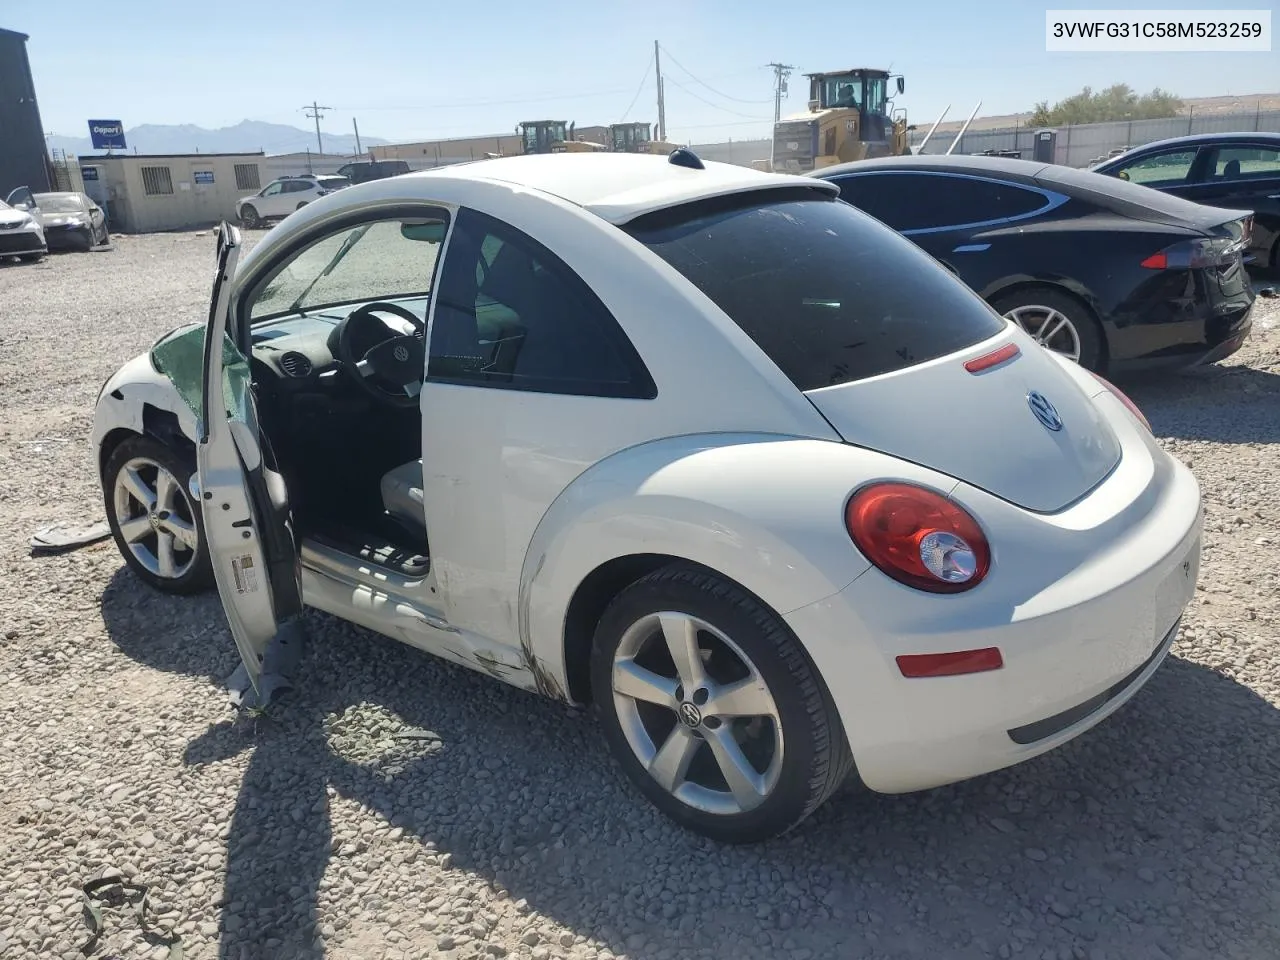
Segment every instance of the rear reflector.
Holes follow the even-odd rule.
[[[984,371],[1015,357],[1020,353],[1020,349],[1016,343],[1009,343],[993,352],[978,357],[965,362],[964,366],[967,371],[974,374]]]
[[[909,678],[952,676],[1001,669],[1003,665],[1002,655],[997,647],[945,653],[897,656],[896,661],[903,676]]]

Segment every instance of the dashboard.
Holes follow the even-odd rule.
[[[337,384],[342,378],[338,376],[341,366],[337,350],[337,339],[342,321],[362,304],[358,302],[321,308],[256,324],[251,329],[252,354],[254,379],[260,383],[271,383],[283,391],[311,390]],[[377,317],[386,328],[386,336],[370,336],[370,328],[376,331],[376,324],[364,324],[350,332],[352,352],[358,357],[389,336],[412,333],[412,327],[403,319],[388,313],[378,313]],[[425,296],[384,300],[404,307],[424,322],[429,303]]]

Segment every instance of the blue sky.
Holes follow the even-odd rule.
[[[323,120],[323,129],[349,133],[354,115],[363,134],[401,140],[506,132],[522,119],[561,118],[582,126],[628,119],[656,121],[652,42],[663,43],[668,127],[673,139],[699,142],[766,136],[772,123],[772,60],[795,65],[786,110],[803,110],[807,87],[801,73],[863,65],[888,67],[906,76],[906,93],[896,101],[915,123],[930,124],[949,102],[951,119],[963,119],[980,98],[983,115],[1012,112],[1071,95],[1083,86],[1127,82],[1143,92],[1157,85],[1186,97],[1280,91],[1280,47],[1269,53],[1048,54],[1044,48],[1044,9],[1134,8],[1141,3],[998,0],[872,0],[825,5],[756,0],[649,0],[622,3],[508,0],[443,4],[411,0],[383,0],[369,4],[316,0],[286,5],[233,0],[211,2],[78,4],[70,21],[66,5],[42,0],[6,0],[0,8],[0,26],[25,32],[46,132],[84,137],[87,117],[121,118],[127,128],[144,123],[191,123],[214,128],[250,119],[311,127],[301,108],[314,99],[334,108]],[[1212,8],[1225,2],[1165,3],[1157,8]],[[1267,9],[1271,1],[1239,0],[1230,6]]]

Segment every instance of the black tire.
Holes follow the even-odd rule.
[[[758,843],[789,832],[821,806],[849,775],[854,763],[834,704],[817,670],[795,636],[777,614],[741,588],[700,567],[680,563],[661,568],[623,590],[608,606],[595,631],[591,660],[592,699],[610,749],[625,774],[658,809],[682,827],[721,843]],[[688,614],[718,628],[746,655],[772,693],[783,733],[784,751],[776,784],[758,807],[733,813],[711,813],[688,804],[669,793],[647,771],[627,740],[613,700],[614,655],[630,626],[659,611]]]
[[[296,205],[295,211],[301,209],[307,205],[308,201],[301,201]]]
[[[1079,341],[1079,364],[1086,369],[1100,373],[1104,370],[1106,353],[1103,331],[1092,311],[1081,301],[1068,293],[1048,287],[1041,286],[1024,288],[1006,296],[996,298],[990,305],[999,313],[1006,316],[1013,311],[1030,307],[1042,307],[1056,311],[1068,319]]]
[[[150,586],[163,592],[177,594],[195,594],[209,589],[214,583],[213,574],[200,506],[191,497],[188,484],[196,466],[186,456],[149,437],[133,436],[119,443],[108,456],[103,472],[103,490],[105,510],[113,538],[121,555],[132,572]],[[126,465],[138,458],[144,458],[164,468],[177,480],[186,513],[193,520],[198,539],[194,559],[180,575],[172,577],[161,576],[149,569],[135,556],[121,532],[114,494],[117,477]]]
[[[257,228],[261,223],[261,219],[255,207],[251,204],[246,204],[241,210],[240,215],[241,225],[249,229]]]

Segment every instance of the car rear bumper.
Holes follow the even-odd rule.
[[[1111,372],[1120,373],[1167,367],[1185,367],[1220,360],[1239,349],[1251,331],[1253,306],[1256,298],[1242,264],[1235,273],[1224,280],[1207,271],[1195,271],[1192,277],[1170,275],[1165,284],[1154,284],[1112,317],[1115,326],[1110,335]]]
[[[1005,768],[1054,749],[1098,724],[1132,697],[1158,669],[1174,639],[1181,616],[1193,596],[1200,562],[1202,516],[1198,483],[1183,466],[1170,469],[1154,509],[1145,509],[1140,522],[1112,529],[1117,540],[1083,562],[1070,561],[1066,570],[1038,589],[962,599],[922,597],[871,569],[839,594],[788,614],[786,620],[813,656],[837,706],[862,782],[875,791],[894,794],[931,788]],[[957,676],[905,678],[897,667],[896,656],[964,651],[997,646],[1004,661],[1000,669]]]

